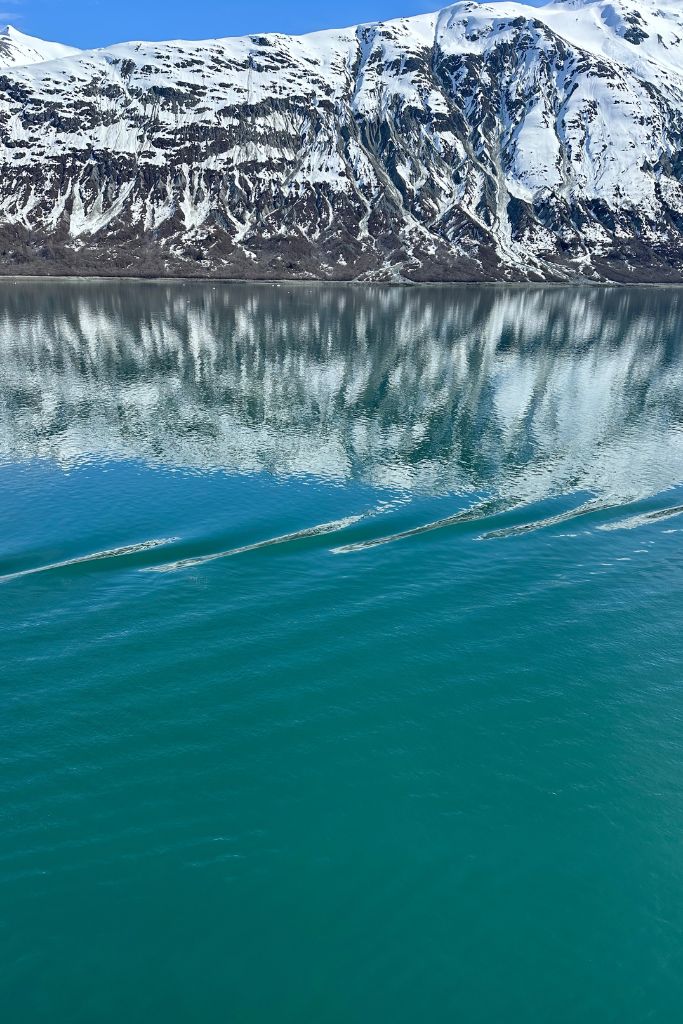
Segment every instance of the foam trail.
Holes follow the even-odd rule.
[[[141,571],[161,573],[174,571],[207,563],[212,561],[246,553],[311,537],[323,535],[341,530],[365,518],[367,514],[361,514],[344,518],[250,544],[206,555],[191,557],[160,565],[144,567]]]
[[[409,538],[461,523],[479,520],[517,506],[518,502],[504,501],[498,499],[482,502],[467,509],[444,518],[416,527],[389,535],[339,546],[331,549],[332,554],[346,554],[369,549]]]
[[[177,541],[179,537],[169,537],[150,540],[138,543],[105,550],[82,556],[24,570],[0,576],[0,583],[6,582],[33,575],[100,560],[135,554]]]
[[[611,523],[601,525],[598,529],[605,530],[633,529],[643,525],[647,525],[656,521],[669,519],[683,514],[683,505],[679,505],[664,509],[645,513]]]
[[[542,519],[510,527],[490,531],[483,534],[478,538],[479,540],[496,539],[522,535],[526,533],[542,529],[576,519],[597,511],[603,511],[622,506],[623,502],[618,503],[592,500],[572,510]]]

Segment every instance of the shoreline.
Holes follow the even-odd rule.
[[[235,285],[265,286],[270,287],[296,286],[410,289],[519,288],[581,289],[585,288],[614,289],[646,288],[650,289],[683,288],[683,281],[596,281],[577,279],[566,281],[512,281],[490,280],[464,281],[384,281],[303,279],[299,278],[263,279],[171,275],[167,276],[154,276],[119,274],[7,274],[0,272],[0,285],[6,282],[17,283],[23,281],[96,283],[119,282],[160,285],[160,284]]]

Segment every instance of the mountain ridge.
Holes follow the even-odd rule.
[[[6,24],[0,31],[0,68],[16,66],[25,66],[76,55],[82,51],[77,48],[58,43],[51,42],[23,33],[10,24]]]
[[[45,62],[0,67],[0,273],[96,273],[290,279],[419,281],[460,280],[541,280],[682,281],[683,272],[683,10],[669,0],[559,0],[537,9],[516,3],[478,4],[466,0],[430,14],[290,37],[278,33],[202,41],[134,42],[55,56]]]

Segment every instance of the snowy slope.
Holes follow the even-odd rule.
[[[48,42],[42,40],[20,32],[10,24],[0,30],[0,69],[20,65],[28,65],[75,55],[79,52],[76,48],[56,43]]]
[[[683,4],[667,0],[559,0],[540,9],[513,3],[459,3],[433,14],[293,38],[277,34],[201,42],[129,43],[3,70],[0,80],[0,269],[48,272],[174,273],[269,278],[296,277],[433,280],[448,279],[550,279],[683,280]]]

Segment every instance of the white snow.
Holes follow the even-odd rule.
[[[19,98],[0,90],[0,162],[18,172],[45,161],[45,182],[54,188],[55,162],[96,151],[127,162],[134,170],[151,165],[168,173],[168,194],[141,195],[130,178],[106,190],[104,182],[70,181],[50,205],[32,187],[19,192],[9,181],[0,181],[0,214],[9,221],[55,227],[69,205],[69,227],[74,238],[99,230],[124,211],[144,228],[156,228],[179,210],[187,232],[200,231],[217,203],[206,184],[209,173],[221,173],[227,186],[222,214],[246,246],[251,225],[247,207],[256,193],[266,205],[276,197],[318,192],[320,222],[312,233],[335,221],[331,196],[345,196],[359,208],[359,237],[366,237],[373,202],[387,194],[404,210],[404,231],[428,249],[432,242],[425,209],[437,220],[458,208],[493,237],[504,260],[541,265],[553,235],[539,223],[530,229],[522,245],[513,240],[507,210],[511,196],[531,204],[548,196],[567,202],[602,201],[616,212],[634,210],[655,224],[663,201],[683,212],[683,187],[671,168],[683,129],[683,3],[668,0],[558,0],[540,8],[510,2],[479,4],[465,0],[436,13],[296,37],[279,34],[203,41],[131,42],[84,52],[29,37],[10,27],[0,34],[0,67],[21,92]],[[188,158],[179,151],[196,125],[233,133],[235,143]],[[379,138],[380,125],[394,150],[393,172],[384,164],[377,143],[362,141],[355,126],[359,119]],[[597,253],[607,237],[604,226],[596,222],[582,227],[583,244]],[[481,204],[493,192],[494,224],[482,220]],[[48,107],[59,112],[36,126],[28,115]],[[484,118],[492,96],[497,106]],[[418,218],[411,203],[424,204]]]
[[[81,52],[76,48],[42,40],[23,33],[10,25],[6,25],[0,32],[0,68],[29,65],[75,55]]]

